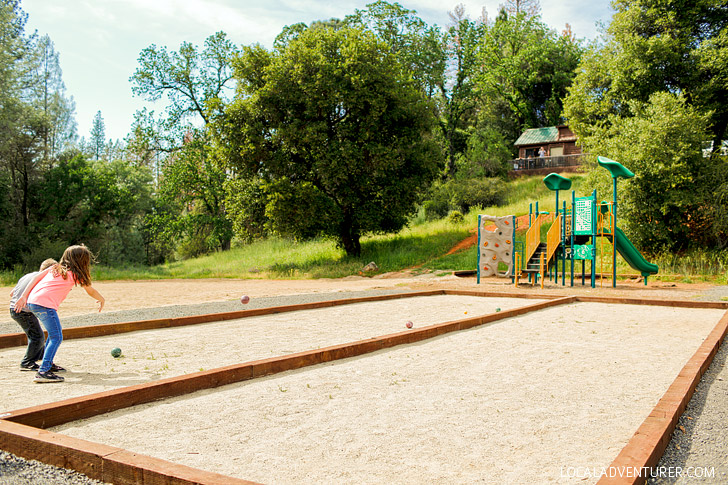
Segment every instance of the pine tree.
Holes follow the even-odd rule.
[[[90,143],[95,159],[99,160],[104,152],[105,146],[105,127],[103,118],[99,109],[94,118],[90,135]]]

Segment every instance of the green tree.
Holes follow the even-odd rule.
[[[446,56],[449,66],[439,86],[440,124],[447,152],[447,164],[446,173],[448,177],[453,178],[458,168],[457,162],[466,150],[468,135],[475,121],[476,113],[475,79],[478,51],[486,28],[486,19],[482,18],[474,22],[465,16],[464,6],[460,4],[449,14],[452,24],[443,35]]]
[[[619,183],[619,213],[625,229],[638,247],[654,253],[663,250],[680,251],[692,246],[707,247],[724,247],[728,238],[728,225],[725,220],[725,204],[728,191],[728,164],[724,157],[704,157],[701,148],[701,143],[708,136],[706,115],[687,103],[684,97],[664,92],[653,94],[647,102],[633,101],[628,108],[634,116],[626,117],[610,115],[607,124],[596,128],[584,142],[592,153],[602,154],[621,162],[635,173],[635,177]],[[601,179],[600,194],[611,194],[611,180],[604,169],[596,167],[590,175],[592,179]],[[720,204],[710,203],[717,198]]]
[[[106,229],[116,220],[119,205],[122,201],[112,172],[102,164],[94,165],[82,155],[69,153],[60,157],[54,167],[44,174],[43,180],[33,195],[33,214],[32,221],[34,237],[39,241],[60,241],[66,244],[84,242],[93,247],[98,247]]]
[[[42,157],[45,164],[52,164],[52,159],[64,150],[71,148],[76,139],[75,103],[73,98],[66,98],[66,88],[62,78],[62,73],[58,54],[51,39],[46,35],[34,40],[31,56],[31,66],[29,72],[31,99],[33,106],[42,113],[44,124],[40,133],[43,140],[43,152]]]
[[[125,265],[131,263],[143,265],[157,263],[149,257],[150,249],[147,245],[145,239],[144,226],[145,218],[151,211],[155,200],[153,190],[153,177],[149,167],[139,166],[118,158],[110,158],[106,166],[111,172],[116,182],[116,189],[119,199],[119,203],[113,223],[108,228],[98,247],[99,258],[106,264],[115,265]]]
[[[246,178],[257,176],[271,184],[266,213],[273,216],[278,230],[294,236],[309,236],[314,232],[335,237],[349,256],[361,253],[360,237],[365,234],[399,230],[414,211],[420,194],[436,176],[440,154],[431,132],[435,122],[433,108],[385,44],[378,41],[371,33],[351,28],[305,30],[287,44],[285,50],[269,53],[260,47],[247,47],[235,64],[239,91],[220,128],[220,140],[234,169]]]
[[[5,267],[11,266],[20,260],[20,256],[32,247],[32,239],[29,233],[32,190],[42,176],[42,142],[41,135],[46,125],[41,115],[33,106],[32,79],[30,75],[33,69],[33,37],[27,37],[24,32],[27,16],[20,7],[20,1],[7,0],[0,3],[0,183],[5,201],[0,216],[0,224],[5,228],[0,233],[0,263]]]
[[[711,138],[717,147],[724,137],[728,120],[728,106],[724,101],[728,95],[728,5],[725,0],[700,0],[688,2],[677,0],[620,0],[614,2],[615,14],[605,34],[604,43],[593,46],[585,57],[566,101],[565,110],[571,126],[579,136],[587,136],[592,130],[609,121],[608,115],[631,116],[632,101],[647,102],[652,94],[658,92],[681,93],[687,102],[705,113],[710,113]]]
[[[102,156],[105,150],[106,144],[105,125],[100,109],[94,117],[90,134],[90,143],[93,154],[95,160],[99,160]]]
[[[20,264],[28,270],[50,255],[57,257],[68,244],[84,242],[94,248],[103,263],[145,262],[145,245],[140,231],[143,214],[149,210],[151,191],[148,171],[124,162],[120,146],[113,146],[113,154],[102,163],[91,162],[74,147],[75,136],[74,103],[66,95],[58,56],[48,36],[25,35],[24,28],[27,16],[20,8],[18,1],[2,1],[0,5],[0,190],[0,225],[5,228],[0,233],[0,267],[7,268]]]
[[[224,187],[227,177],[223,164],[219,163],[211,152],[210,144],[201,130],[189,135],[184,146],[168,158],[163,170],[160,197],[165,200],[168,207],[179,207],[179,212],[170,231],[182,242],[180,253],[185,257],[196,256],[216,249],[229,250],[232,237],[232,223],[227,216]]]
[[[445,176],[452,178],[456,172],[458,159],[466,147],[468,130],[472,123],[474,115],[473,77],[477,52],[483,33],[483,20],[473,21],[466,17],[464,5],[458,4],[450,14],[451,25],[443,32],[438,26],[429,26],[417,15],[416,11],[407,9],[398,4],[379,0],[345,18],[347,25],[364,28],[374,33],[379,39],[387,44],[400,62],[411,74],[425,94],[436,101],[439,117],[438,125],[447,157]]]
[[[166,96],[167,104],[163,121],[163,128],[177,135],[175,147],[166,147],[173,149],[180,146],[189,127],[201,123],[206,126],[214,117],[222,112],[223,104],[230,86],[232,71],[230,62],[237,49],[223,31],[206,38],[204,49],[200,51],[197,46],[186,42],[182,43],[178,52],[168,52],[166,47],[159,47],[152,45],[141,52],[139,60],[140,65],[130,79],[133,93],[149,101],[156,101]]]
[[[145,110],[137,113],[129,148],[136,159],[146,160],[158,164],[160,191],[169,202],[175,199],[186,202],[164,204],[165,210],[157,213],[157,217],[176,221],[172,234],[176,234],[187,249],[183,253],[192,255],[211,248],[211,241],[215,241],[218,249],[229,249],[232,235],[231,226],[222,197],[227,176],[225,172],[219,169],[209,142],[209,127],[214,120],[222,115],[232,85],[232,71],[231,60],[238,50],[222,31],[207,38],[203,49],[184,41],[177,52],[169,52],[166,47],[151,46],[143,50],[139,59],[139,66],[131,78],[133,93],[150,101],[157,101],[166,96],[167,105],[161,116]],[[148,234],[162,234],[166,240],[157,247],[168,247],[170,233],[151,229]],[[167,212],[175,208],[180,211],[177,220]],[[158,228],[161,224],[149,222],[148,227]]]
[[[514,154],[513,143],[525,129],[546,126],[552,126],[563,122],[563,100],[573,80],[582,52],[582,46],[570,35],[559,35],[540,20],[539,16],[530,16],[525,13],[510,15],[502,9],[493,24],[488,27],[479,54],[480,71],[478,75],[477,86],[479,93],[479,116],[475,135],[483,141],[501,143]]]
[[[388,45],[399,61],[411,75],[428,97],[434,96],[444,82],[445,56],[441,40],[442,35],[438,26],[429,26],[418,16],[416,11],[404,8],[400,4],[377,0],[361,10],[357,9],[354,14],[345,17],[344,21],[345,25],[362,28],[369,30]]]
[[[0,232],[0,266],[7,267],[20,263],[38,242],[38,234],[41,229],[36,223],[36,196],[47,172],[52,167],[54,154],[63,147],[63,133],[70,136],[72,132],[72,103],[65,104],[64,89],[52,44],[46,36],[40,39],[35,35],[26,36],[24,30],[28,15],[20,8],[20,1],[8,0],[0,3],[0,184],[4,203],[0,212],[0,223],[5,229]]]
[[[723,247],[728,233],[725,212],[728,190],[725,158],[714,152],[709,158],[701,154],[701,142],[711,141],[717,149],[725,135],[728,110],[724,102],[728,88],[728,10],[725,0],[701,0],[694,2],[641,0],[614,2],[616,13],[604,36],[603,43],[592,46],[579,66],[578,73],[565,101],[565,110],[570,125],[583,142],[587,152],[616,159],[635,171],[638,180],[625,186],[623,193],[626,201],[625,222],[631,234],[642,248],[680,250],[691,246],[708,247]]]
[[[20,84],[21,70],[20,65],[27,49],[28,42],[24,35],[24,28],[28,17],[20,8],[20,1],[0,1],[0,129],[0,150],[4,150],[3,158],[5,158],[11,138],[18,120],[13,109],[17,107],[20,102]]]

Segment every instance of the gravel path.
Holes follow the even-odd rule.
[[[728,386],[728,346],[723,345],[698,386],[694,395],[680,420],[670,443],[656,470],[663,473],[664,477],[648,479],[649,484],[695,483],[708,484],[728,483]],[[39,483],[81,485],[101,483],[78,473],[46,465],[33,461],[27,461],[0,450],[0,485],[34,485]],[[63,320],[63,326],[68,327],[231,311],[240,309],[240,303],[236,301],[186,305],[180,305],[97,314],[80,315]],[[257,308],[372,295],[402,293],[406,289],[308,294],[253,299],[247,308]],[[0,333],[18,332],[18,326],[5,316],[0,323]],[[728,295],[728,287],[721,287],[700,299],[720,300]],[[706,469],[711,476],[697,476],[701,471],[691,467]],[[676,476],[681,469],[682,476]]]

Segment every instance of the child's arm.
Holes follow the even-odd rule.
[[[105,302],[105,300],[103,296],[95,289],[90,285],[83,287],[87,294],[93,298],[96,299],[99,304],[99,312],[103,309]]]
[[[34,277],[34,278],[28,285],[21,296],[16,303],[14,309],[15,312],[20,312],[25,306],[27,302],[27,298],[33,289],[37,284],[48,272],[52,270],[53,266],[51,266]]]

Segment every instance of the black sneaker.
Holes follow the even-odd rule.
[[[55,373],[60,372],[66,372],[66,369],[58,365],[54,364],[52,364],[50,371]]]
[[[37,363],[33,362],[34,363],[26,364],[21,364],[20,366],[20,370],[23,371],[38,371],[40,367]]]
[[[50,371],[45,372],[38,372],[34,378],[34,382],[39,383],[48,383],[63,382],[64,378],[55,374]]]

